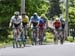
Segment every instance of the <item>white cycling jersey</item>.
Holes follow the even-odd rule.
[[[8,26],[11,26],[12,25],[14,29],[15,27],[14,23],[15,24],[17,24],[15,25],[20,24],[18,25],[22,27],[22,17],[20,16],[19,15],[17,19],[16,20],[15,16],[12,16],[10,21],[10,25]]]

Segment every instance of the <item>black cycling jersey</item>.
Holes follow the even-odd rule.
[[[36,27],[38,23],[39,22],[32,22],[33,26]]]
[[[22,22],[23,26],[23,27],[29,23],[26,23]]]
[[[16,24],[14,22],[14,26],[17,27],[22,23]]]

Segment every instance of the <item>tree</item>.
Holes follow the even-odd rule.
[[[8,36],[9,32],[8,30],[10,30],[8,28],[10,19],[14,12],[15,11],[17,10],[20,11],[20,7],[19,3],[20,5],[20,0],[1,0],[0,3],[0,41],[3,41],[8,40]]]
[[[59,16],[59,14],[63,13],[61,12],[59,0],[49,0],[50,2],[49,12],[48,10],[49,13],[48,14],[50,17],[51,18],[56,15]]]
[[[7,29],[9,25],[10,19],[14,12],[17,11],[22,11],[20,10],[21,6],[21,0],[1,0],[0,3],[0,34],[1,32],[0,36],[0,40],[4,40],[8,38],[8,35],[9,31],[8,30],[10,29]],[[46,13],[46,12],[48,8],[48,3],[45,2],[45,0],[24,0],[26,1],[25,5],[26,4],[25,10],[27,14],[29,17],[35,12],[37,12],[40,16],[42,13]],[[6,33],[7,33],[7,34],[6,35]]]
[[[26,12],[29,16],[33,15],[34,12],[37,12],[40,16],[42,13],[46,13],[48,9],[48,5],[50,5],[46,2],[44,1],[46,0],[26,0],[26,7],[25,8]]]
[[[75,6],[74,8],[75,4],[74,6],[74,0],[70,0],[70,2],[69,7],[70,5],[69,10],[69,28],[71,29],[75,29],[75,26],[74,28],[75,24]]]

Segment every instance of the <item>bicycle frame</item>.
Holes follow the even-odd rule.
[[[33,44],[34,42],[36,46],[37,42],[37,27],[33,27],[32,32],[32,39],[33,43],[31,44],[35,45]]]
[[[41,46],[44,39],[44,29],[39,29],[39,43]]]
[[[15,44],[18,49],[18,42],[21,41],[20,36],[20,30],[21,29],[18,28],[14,29],[14,37],[13,46],[15,49]],[[19,44],[21,48],[21,44],[19,42]]]
[[[59,39],[61,44],[63,44],[64,40],[64,36],[63,31],[60,30],[55,32],[54,43],[57,44],[58,44],[58,39]]]
[[[23,27],[24,29],[25,40],[27,37],[27,25],[26,25]]]

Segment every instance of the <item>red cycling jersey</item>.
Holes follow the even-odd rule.
[[[53,25],[55,28],[59,28],[61,24],[60,21],[57,21],[53,23]]]

